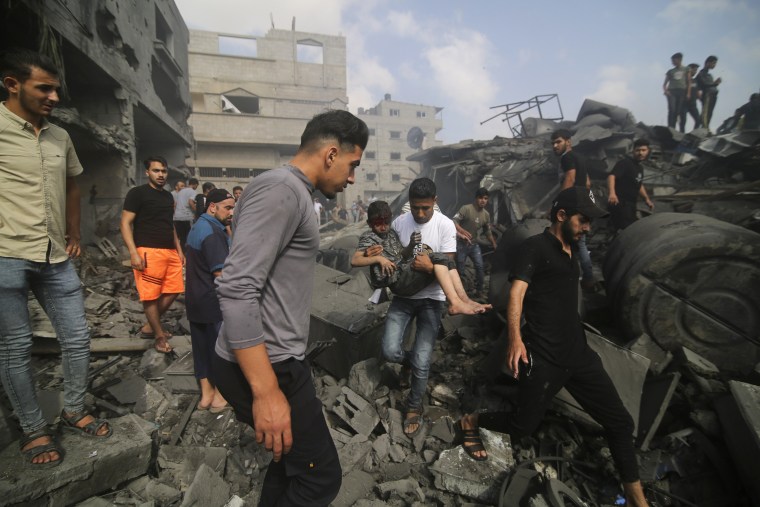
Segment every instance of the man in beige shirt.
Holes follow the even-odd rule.
[[[61,347],[64,376],[64,408],[60,418],[64,428],[100,438],[111,436],[112,430],[107,421],[95,419],[85,411],[84,401],[89,367],[90,337],[85,316],[81,283],[70,260],[80,255],[80,192],[74,178],[83,171],[67,132],[46,120],[59,101],[60,83],[55,65],[48,58],[25,49],[12,49],[0,53],[0,75],[8,96],[7,101],[0,104],[0,188],[4,189],[0,202],[0,379],[22,426],[21,452],[32,468],[46,468],[59,465],[63,459],[62,449],[48,429],[37,400],[30,363],[31,359],[32,331],[27,305],[29,289],[33,292],[53,324]]]

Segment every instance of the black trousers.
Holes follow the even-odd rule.
[[[693,96],[690,99],[686,100],[684,108],[686,113],[690,115],[694,121],[693,129],[699,128],[701,124],[701,118],[697,106],[697,98]],[[686,114],[682,114],[680,118],[680,131],[685,133]]]
[[[192,225],[192,221],[174,221],[174,226],[184,254],[186,247],[185,245]]]
[[[637,220],[636,213],[636,201],[629,202],[621,201],[616,205],[612,205],[607,208],[610,213],[610,220],[615,230],[621,230],[626,228]]]
[[[201,323],[189,321],[194,364],[195,377],[198,379],[208,379],[212,384],[214,383],[211,371],[211,359],[216,355],[214,351],[218,335],[221,325],[221,321],[209,323]]]
[[[280,462],[270,462],[264,481],[259,506],[289,507],[294,506],[312,507],[327,506],[337,497],[342,481],[342,472],[337,452],[323,415],[321,401],[317,398],[308,362],[290,359],[272,365],[280,388],[290,404],[293,445],[289,453],[284,454]],[[252,405],[254,396],[238,364],[227,361],[214,354],[212,364],[216,386],[235,411],[237,419],[253,427]]]
[[[530,348],[528,343],[527,348],[532,353],[533,365],[529,375],[520,378],[516,412],[509,413],[499,412],[481,413],[478,418],[478,425],[487,429],[510,434],[514,439],[531,435],[540,423],[553,398],[564,386],[593,419],[603,426],[611,453],[623,482],[634,482],[639,480],[638,467],[633,442],[634,425],[631,416],[625,408],[611,380],[603,368],[600,357],[587,346],[574,365],[568,368],[563,368],[549,362]]]

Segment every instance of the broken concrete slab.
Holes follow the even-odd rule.
[[[144,314],[144,307],[140,301],[122,296],[118,297],[119,306],[122,311],[128,311],[134,313],[140,314]]]
[[[141,359],[139,367],[139,371],[142,376],[146,378],[156,378],[162,375],[166,369],[171,363],[169,354],[158,352],[155,348],[151,348],[146,350]]]
[[[193,480],[186,492],[180,507],[223,507],[227,502],[230,496],[230,487],[216,471],[202,462],[197,470]]]
[[[455,437],[454,422],[450,417],[442,417],[433,423],[429,435],[437,438],[448,444],[452,443]]]
[[[372,401],[372,395],[375,390],[381,383],[381,373],[377,358],[371,358],[364,361],[360,361],[352,366],[348,378],[348,387],[369,401]]]
[[[157,463],[161,472],[159,477],[181,490],[186,490],[193,480],[197,471],[202,464],[220,474],[224,472],[227,458],[227,449],[219,447],[176,446],[164,445],[159,448]]]
[[[194,361],[192,351],[185,353],[166,368],[163,373],[166,384],[172,393],[180,393],[195,394],[200,392],[199,384],[195,376],[194,365]]]
[[[637,442],[641,442],[639,447],[644,451],[647,451],[656,433],[673,396],[681,377],[680,372],[675,372],[667,375],[647,379],[644,386],[641,402],[641,409],[639,418]]]
[[[493,504],[497,502],[499,490],[508,473],[515,465],[509,436],[480,428],[480,434],[489,456],[488,461],[478,462],[470,458],[465,452],[461,445],[442,452],[438,460],[430,467],[435,479],[435,484],[437,488]]]
[[[114,430],[113,435],[106,439],[89,438],[66,432],[59,439],[66,453],[62,464],[51,470],[34,470],[21,465],[21,458],[15,445],[10,446],[0,453],[0,470],[4,471],[0,479],[0,498],[8,504],[24,503],[29,504],[47,496],[48,505],[68,505],[109,490],[130,479],[146,474],[150,466],[152,441],[150,434],[155,425],[135,415],[131,415],[109,420]]]
[[[349,473],[357,467],[363,465],[369,454],[372,449],[372,443],[368,441],[361,442],[347,443],[337,451],[342,470],[344,476]]]
[[[730,380],[729,385],[731,396],[724,396],[716,400],[715,404],[723,429],[723,435],[741,481],[750,496],[752,505],[760,505],[760,483],[757,476],[757,468],[760,461],[760,386]]]
[[[671,362],[673,358],[673,354],[669,351],[665,350],[656,343],[648,334],[644,333],[625,347],[631,350],[631,351],[646,357],[650,360],[650,371],[655,375],[659,375]]]
[[[638,427],[641,400],[644,383],[650,366],[650,360],[640,354],[627,350],[592,332],[586,331],[587,343],[599,355],[605,370],[610,377],[625,407],[633,419],[635,428]],[[557,410],[578,420],[596,427],[600,427],[583,409],[564,387],[556,396],[553,405]]]
[[[380,421],[380,417],[374,407],[362,397],[347,387],[343,387],[340,394],[336,400],[336,405],[332,411],[361,436],[368,437]]]
[[[377,491],[386,500],[391,493],[396,493],[404,496],[409,495],[416,498],[421,502],[425,502],[425,496],[416,480],[410,478],[381,483],[376,486]]]
[[[680,347],[679,354],[679,359],[682,361],[682,365],[690,371],[697,375],[709,378],[716,378],[720,373],[720,371],[716,365],[707,359],[686,347]]]
[[[361,470],[351,470],[343,479],[339,494],[331,504],[334,507],[351,507],[355,505],[356,501],[367,496],[372,490],[376,483],[373,476]]]

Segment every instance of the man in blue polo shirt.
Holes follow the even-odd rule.
[[[232,194],[222,189],[212,189],[206,197],[207,208],[192,227],[185,246],[186,256],[186,311],[190,323],[195,375],[201,387],[201,399],[197,406],[199,410],[209,410],[214,414],[226,408],[227,402],[215,387],[210,370],[210,364],[223,318],[216,293],[215,280],[222,272],[222,268],[229,252],[230,240],[225,228],[231,223],[235,204],[235,200]]]

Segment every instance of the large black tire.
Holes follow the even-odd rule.
[[[661,213],[637,222],[622,232],[611,246],[603,267],[609,297],[622,332],[631,340],[645,332],[666,350],[673,350],[684,346],[707,358],[725,372],[747,374],[760,360],[760,235],[746,229],[708,217],[691,214]]]

